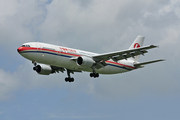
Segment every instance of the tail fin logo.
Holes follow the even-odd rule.
[[[139,43],[135,43],[134,46],[134,48],[139,48],[140,47]]]

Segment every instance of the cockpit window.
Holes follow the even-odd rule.
[[[30,45],[23,45],[20,47],[30,47]]]

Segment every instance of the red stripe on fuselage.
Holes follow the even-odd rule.
[[[18,52],[22,52],[28,50],[37,50],[37,48],[27,47],[19,47],[18,50]]]
[[[28,47],[19,47],[18,50],[18,52],[21,52],[33,50],[33,51],[36,50],[40,51],[44,51],[48,52],[46,51],[50,52],[59,53],[68,55],[73,56],[79,57],[80,55],[75,54],[71,53],[69,53],[58,51],[53,50],[49,49],[42,48]]]

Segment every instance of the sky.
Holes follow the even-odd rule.
[[[107,120],[115,120],[119,119],[126,120],[175,120],[180,119],[180,102],[180,73],[179,55],[180,47],[180,0],[112,0],[31,0],[27,1],[23,0],[0,0],[0,62],[0,120],[12,120],[16,119],[21,120],[90,120],[98,120],[102,119]],[[127,49],[138,35],[146,36],[144,45],[159,45],[159,48],[152,49],[146,54],[140,58],[140,62],[158,59],[166,59],[166,61],[148,65],[141,69],[122,74],[108,75],[100,75],[100,77],[95,79],[89,77],[89,73],[85,72],[81,73],[76,73],[72,75],[76,81],[72,83],[65,83],[64,78],[68,75],[65,73],[54,74],[47,76],[39,75],[32,70],[33,66],[31,62],[21,56],[17,52],[17,48],[27,42],[42,42],[84,50],[97,53],[103,53],[117,51]]]

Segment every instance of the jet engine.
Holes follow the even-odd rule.
[[[76,62],[78,66],[92,67],[95,62],[92,58],[84,56],[81,56],[77,58],[77,62]]]
[[[44,75],[48,75],[52,73],[53,73],[52,70],[52,69],[49,65],[41,64],[36,66],[32,69],[34,70],[39,74]]]

